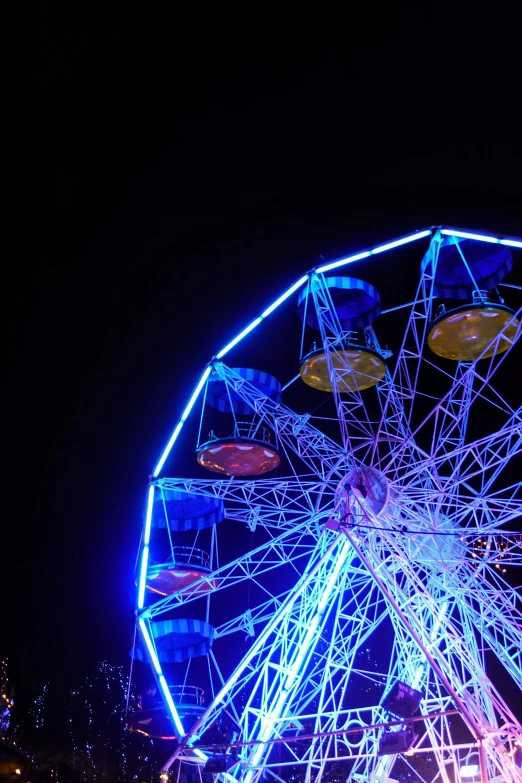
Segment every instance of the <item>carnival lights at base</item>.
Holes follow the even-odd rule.
[[[522,389],[519,378],[522,305],[522,240],[439,225],[327,262],[303,275],[249,321],[203,369],[154,468],[146,495],[137,574],[137,635],[131,655],[149,668],[163,700],[127,717],[129,727],[150,736],[171,738],[164,765],[195,777],[209,771],[230,783],[255,783],[260,779],[318,781],[341,769],[346,780],[379,783],[396,779],[449,783],[477,774],[481,783],[499,779],[522,783],[520,706],[517,698],[522,688],[522,605],[520,591],[522,496]]]

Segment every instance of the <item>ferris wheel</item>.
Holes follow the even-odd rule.
[[[522,355],[517,345],[522,323],[522,240],[435,226],[321,266],[302,276],[217,354],[204,369],[153,472],[147,493],[137,579],[137,633],[133,657],[150,665],[162,703],[150,702],[126,719],[129,728],[166,740],[165,773],[189,781],[216,775],[230,783],[254,783],[258,780],[447,783],[462,781],[522,781],[522,605],[520,591],[522,496]]]

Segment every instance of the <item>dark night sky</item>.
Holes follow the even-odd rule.
[[[522,154],[516,104],[520,99],[519,21],[502,11],[471,17],[439,4],[434,12],[395,8],[381,17],[372,3],[340,20],[326,6],[318,16],[303,16],[303,11],[240,6],[178,10],[176,18],[142,5],[142,14],[68,4],[67,8],[42,4],[39,10],[18,9],[4,24],[2,46],[8,57],[3,125],[10,139],[4,146],[5,218],[8,247],[4,257],[5,385],[4,495],[7,499],[1,547],[5,592],[0,646],[11,658],[11,673],[23,701],[49,677],[67,682],[103,657],[126,664],[133,619],[133,575],[147,475],[203,362],[286,284],[317,262],[437,222],[521,235]]]

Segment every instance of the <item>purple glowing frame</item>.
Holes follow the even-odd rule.
[[[180,744],[165,764],[166,772],[176,759],[202,764],[213,751],[196,745],[223,708],[234,714],[243,732],[238,764],[222,777],[250,783],[265,773],[277,779],[288,767],[319,778],[334,763],[347,765],[352,781],[386,781],[399,757],[377,755],[381,729],[364,730],[350,739],[350,731],[387,722],[380,704],[349,709],[345,703],[348,680],[365,678],[371,684],[403,680],[424,691],[423,712],[433,716],[420,725],[414,757],[401,758],[415,776],[415,759],[434,758],[432,780],[451,781],[469,752],[478,752],[482,782],[498,775],[522,783],[522,772],[515,767],[514,750],[522,740],[522,729],[512,710],[485,673],[484,650],[489,649],[518,687],[522,687],[522,609],[519,591],[506,580],[503,569],[522,566],[521,538],[504,527],[522,517],[522,482],[501,486],[502,478],[522,453],[522,406],[506,401],[493,384],[520,335],[521,302],[510,321],[514,328],[508,349],[480,361],[439,366],[435,354],[423,355],[432,314],[432,282],[441,239],[444,235],[522,249],[522,241],[438,225],[322,265],[301,277],[213,357],[204,369],[154,469],[148,490],[138,572],[137,625]],[[207,656],[212,699],[194,726],[185,732],[158,658],[150,623],[199,599],[180,592],[145,603],[154,494],[170,488],[224,501],[227,519],[267,531],[266,541],[230,562],[211,562],[216,596],[248,579],[265,589],[267,600],[216,627],[217,640],[239,632],[251,638],[251,645],[232,672],[223,674],[213,648]],[[415,298],[380,314],[409,314],[393,369],[375,386],[380,412],[377,422],[371,419],[362,392],[346,393],[341,378],[352,370],[332,364],[331,355],[344,341],[323,274],[430,237],[429,245]],[[263,395],[220,360],[306,284],[317,308],[342,445],[324,435],[309,414],[300,414]],[[233,480],[229,478],[177,479],[159,477],[182,428],[204,390],[212,369],[277,435],[279,446],[294,471],[290,477]],[[335,525],[339,510],[339,487],[348,472],[370,464],[385,476],[388,501],[383,511],[372,508],[356,490],[352,491],[350,512],[357,525]],[[385,617],[393,630],[393,643],[382,672],[371,671],[358,660]],[[469,442],[469,419],[477,404],[505,419],[496,431]],[[297,581],[288,591],[270,595],[262,581],[266,574],[291,566]],[[449,391],[437,399],[418,387],[424,366],[446,378]],[[284,731],[311,723],[311,737],[297,752]],[[392,353],[381,349],[373,327],[364,330],[385,360]],[[522,284],[504,284],[511,297],[522,300]],[[421,420],[414,412],[418,398],[431,400]],[[319,652],[318,639],[328,636],[326,651]],[[305,476],[293,467],[292,459],[309,470]],[[451,719],[446,713],[453,708],[459,713]]]

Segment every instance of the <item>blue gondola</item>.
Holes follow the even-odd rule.
[[[202,530],[222,521],[224,517],[223,503],[220,499],[194,494],[178,489],[161,488],[155,495],[152,519],[152,527],[164,528],[168,525],[171,531]]]

